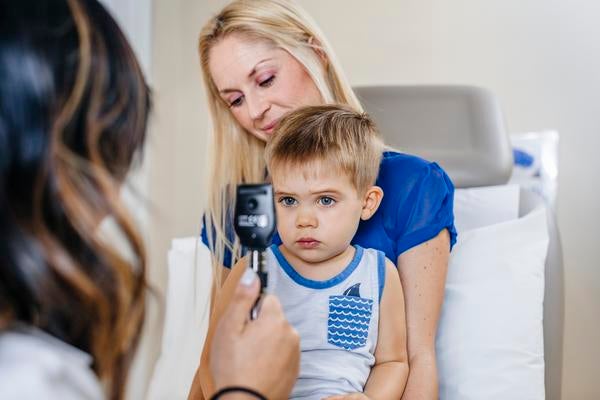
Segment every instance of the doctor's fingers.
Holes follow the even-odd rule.
[[[258,277],[255,272],[248,268],[241,277],[233,294],[231,300],[220,319],[217,331],[225,333],[237,335],[244,331],[249,318],[250,312],[255,303],[258,298],[260,289],[260,283]]]
[[[257,336],[262,334],[271,341],[279,341],[280,345],[288,347],[291,349],[299,348],[300,339],[298,333],[289,323],[286,318],[279,300],[274,295],[265,295],[261,301],[258,317],[247,326],[247,330],[256,331]]]
[[[268,295],[263,298],[261,308],[257,319],[249,322],[245,331],[242,335],[252,349],[245,349],[250,353],[255,353],[246,355],[256,360],[255,368],[264,368],[270,376],[261,378],[267,381],[272,380],[270,384],[274,386],[274,396],[268,398],[278,399],[287,397],[297,378],[300,366],[300,338],[297,332],[286,319],[278,299],[272,295]]]

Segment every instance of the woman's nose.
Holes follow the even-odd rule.
[[[270,103],[264,97],[260,96],[255,96],[251,98],[246,98],[249,114],[252,120],[259,120],[263,118],[264,114],[268,111],[270,107]]]

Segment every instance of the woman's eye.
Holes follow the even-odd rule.
[[[318,201],[320,205],[328,207],[334,205],[336,201],[332,198],[327,196],[320,197]]]
[[[240,96],[229,102],[229,106],[232,107],[237,107],[241,105],[243,100],[243,96]]]
[[[297,204],[297,200],[292,197],[282,197],[279,201],[281,204],[288,207],[293,206]]]
[[[260,81],[259,86],[264,87],[268,87],[272,85],[274,81],[275,77],[275,75],[273,75],[262,81]]]

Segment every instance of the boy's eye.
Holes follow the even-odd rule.
[[[319,198],[318,202],[320,205],[328,207],[334,205],[336,201],[332,198],[328,196],[324,196]]]
[[[279,201],[283,206],[287,206],[288,207],[293,206],[297,204],[297,200],[292,197],[286,196],[287,197],[282,197]]]
[[[274,81],[275,77],[275,75],[273,75],[259,82],[259,86],[264,87],[268,87],[272,85]]]

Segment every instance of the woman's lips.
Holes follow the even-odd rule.
[[[278,120],[276,120],[268,124],[261,128],[261,130],[265,131],[267,133],[272,133],[276,127],[278,123]]]
[[[317,240],[312,238],[302,238],[296,241],[299,247],[306,249],[313,249],[319,246],[320,244],[321,243]]]

